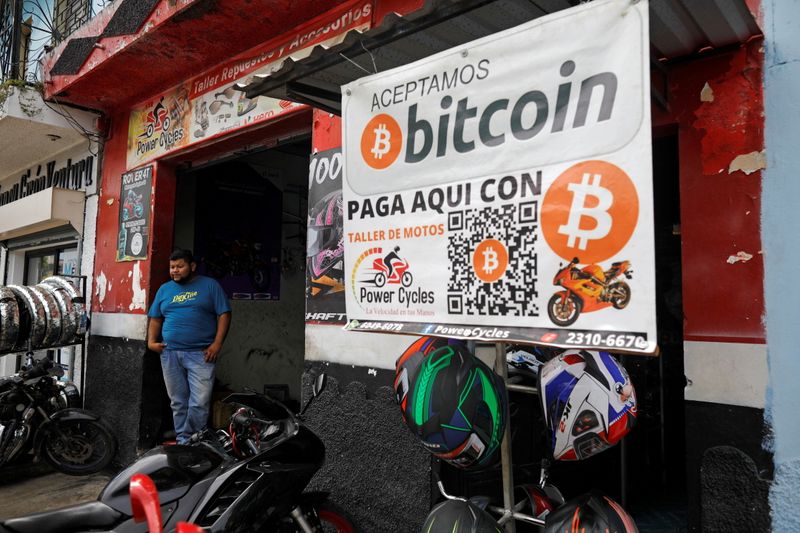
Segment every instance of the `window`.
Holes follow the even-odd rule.
[[[36,285],[47,277],[57,274],[62,275],[77,275],[78,271],[78,251],[76,245],[54,249],[30,251],[26,253],[25,274],[24,278],[26,285]]]

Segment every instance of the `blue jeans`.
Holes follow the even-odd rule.
[[[169,350],[165,349],[161,355],[162,370],[168,394],[170,398],[174,424],[178,444],[184,444],[192,434],[205,428],[207,424],[215,374],[215,364],[205,362],[203,351],[189,351]]]

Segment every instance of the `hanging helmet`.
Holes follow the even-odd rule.
[[[343,260],[344,250],[343,227],[343,207],[342,192],[338,190],[330,193],[317,202],[310,210],[307,231],[307,268],[309,279],[313,282],[321,282],[325,285],[335,285],[335,290],[343,290],[343,283],[329,283],[341,279],[341,273],[332,274],[333,268]]]
[[[539,375],[539,387],[545,423],[550,432],[551,450],[555,459],[566,460],[578,460],[587,458],[616,444],[633,427],[637,413],[635,391],[626,371],[609,353],[582,350],[566,352],[542,366]]]
[[[395,397],[397,402],[400,406],[405,422],[405,412],[410,380],[415,377],[424,358],[436,349],[453,344],[458,344],[464,346],[463,341],[437,337],[423,336],[412,343],[396,361],[396,373],[394,383]]]
[[[515,502],[526,502],[521,510],[522,513],[530,515],[536,518],[543,519],[550,513],[565,503],[562,493],[555,486],[548,484],[543,487],[532,484],[526,484],[515,487]]]
[[[459,343],[439,346],[442,341],[432,341],[435,348],[425,356],[423,351],[417,351],[398,361],[395,387],[406,425],[420,438],[427,449],[437,457],[461,468],[488,466],[494,459],[503,437],[507,415],[507,395],[503,382],[494,372]]]
[[[548,514],[545,520],[545,533],[561,533],[565,531],[578,531],[588,533],[638,533],[637,526],[629,514],[617,503],[611,499],[597,492],[593,492],[582,495],[567,502],[552,513]]]
[[[447,500],[434,507],[428,515],[422,529],[423,533],[502,533],[494,518],[473,502],[460,500]]]

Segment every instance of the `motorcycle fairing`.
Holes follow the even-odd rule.
[[[222,458],[210,450],[192,446],[175,445],[157,447],[149,451],[109,482],[98,498],[110,507],[128,516],[132,515],[129,491],[130,478],[136,473],[146,474],[152,478],[159,493],[159,502],[163,505],[182,498],[196,482],[210,473],[223,462]]]

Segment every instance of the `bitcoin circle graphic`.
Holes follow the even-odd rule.
[[[601,262],[614,256],[628,243],[637,224],[639,212],[638,194],[634,183],[622,169],[606,161],[590,160],[573,165],[561,174],[548,189],[543,200],[541,211],[542,232],[549,246],[557,255],[566,260],[578,257],[582,264]]]
[[[487,283],[492,283],[503,277],[508,265],[508,252],[506,246],[496,239],[486,239],[479,244],[474,251],[472,261],[474,272],[479,279]]]
[[[381,114],[372,118],[367,124],[362,132],[361,141],[361,150],[362,158],[368,166],[378,170],[385,169],[394,163],[400,153],[403,142],[401,128],[394,118],[387,114]]]

